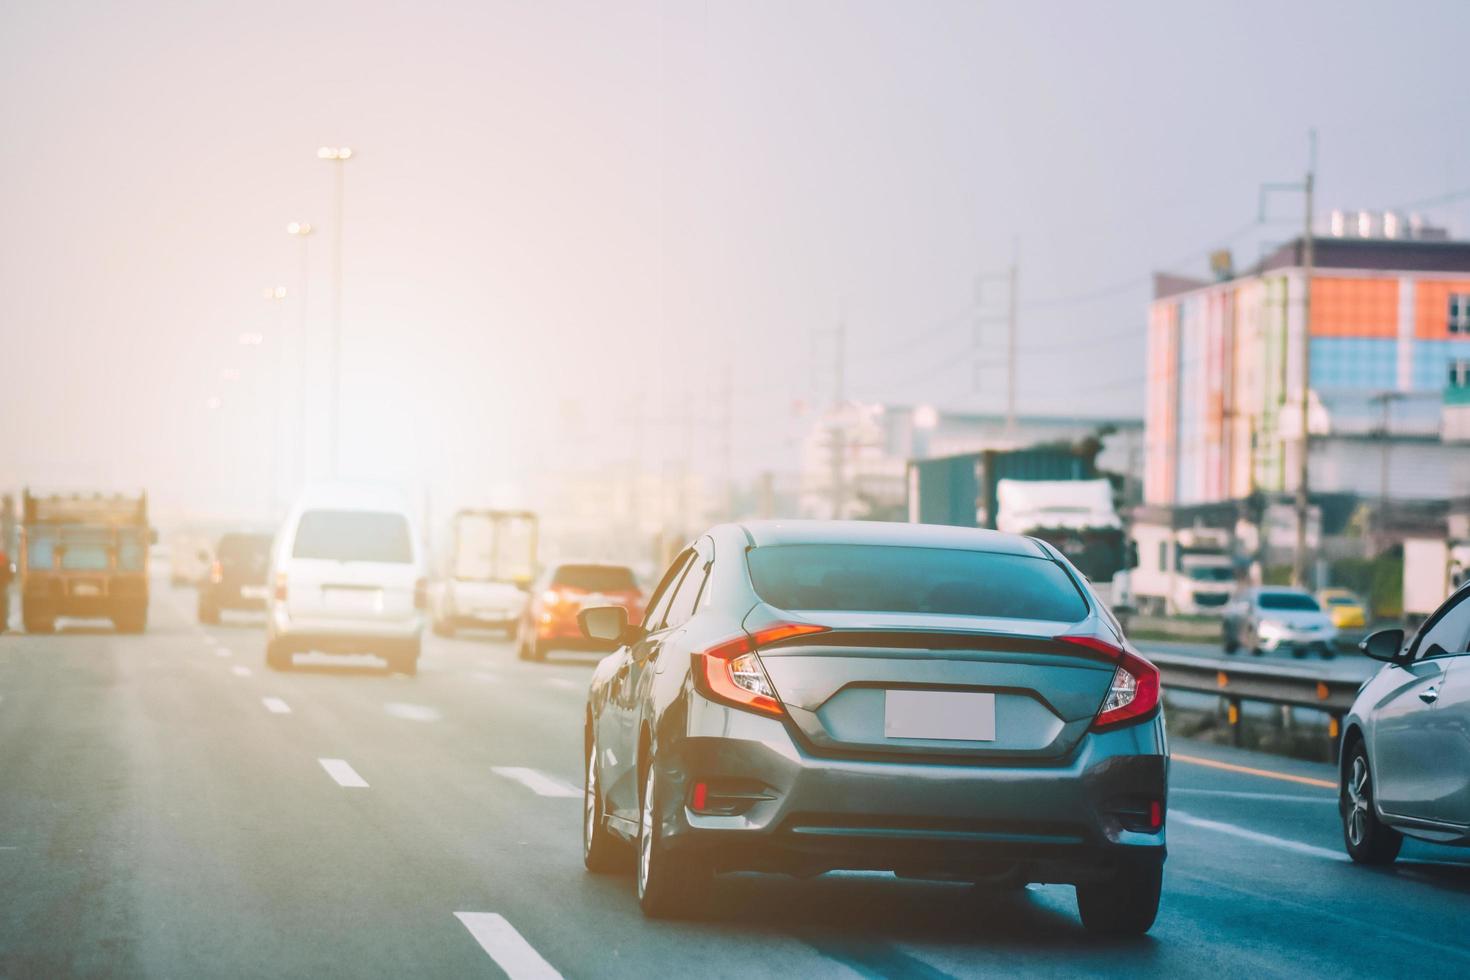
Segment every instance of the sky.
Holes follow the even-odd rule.
[[[845,325],[845,396],[871,401],[997,412],[1005,406],[1003,273],[1019,266],[1019,410],[1039,414],[1141,415],[1145,317],[1152,271],[1202,272],[1208,250],[1227,243],[1243,265],[1297,229],[1300,198],[1274,197],[1270,223],[1253,226],[1262,182],[1300,180],[1317,129],[1319,209],[1394,207],[1470,186],[1470,103],[1462,75],[1470,7],[1462,3],[627,2],[0,2],[0,484],[149,489],[174,510],[257,512],[327,467],[335,165],[316,159],[320,144],[353,146],[344,170],[341,472],[429,486],[450,498],[521,503],[548,471],[635,454],[650,468],[687,455],[695,468],[721,467],[727,433],[738,474],[789,466],[800,430],[836,393],[835,327]],[[1461,237],[1470,231],[1464,198],[1427,212]],[[303,280],[301,243],[284,232],[288,220],[312,221]],[[289,298],[267,303],[261,289],[281,284]]]

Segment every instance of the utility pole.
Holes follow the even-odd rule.
[[[1273,191],[1294,191],[1303,193],[1305,205],[1301,260],[1303,272],[1299,389],[1300,403],[1300,451],[1295,499],[1296,537],[1292,571],[1292,583],[1298,587],[1305,587],[1308,567],[1308,531],[1307,524],[1310,506],[1309,464],[1310,460],[1310,389],[1311,295],[1314,270],[1314,197],[1316,154],[1316,133],[1315,129],[1309,131],[1309,159],[1305,179],[1301,182],[1263,184],[1261,188],[1259,220],[1265,221],[1267,197]]]
[[[349,147],[323,147],[318,148],[318,158],[334,164],[333,279],[334,287],[332,318],[331,372],[329,418],[329,464],[331,476],[337,477],[339,467],[341,363],[343,301],[343,230],[345,206],[345,163],[352,158],[354,151]]]
[[[309,337],[308,329],[309,251],[309,241],[314,229],[310,223],[293,221],[286,226],[286,233],[299,241],[299,315],[296,340],[297,368],[297,463],[299,484],[304,487],[310,481],[308,455],[308,377]]]
[[[1014,437],[1016,428],[1017,339],[1018,296],[1018,262],[1019,246],[1017,241],[1013,248],[1013,255],[1009,273],[1008,306],[1007,401],[1006,432],[1009,437]]]
[[[845,352],[846,330],[845,321],[839,321],[835,329],[834,356],[834,406],[831,450],[832,518],[838,520],[843,518],[846,499],[846,437],[845,420],[843,416],[845,397]]]
[[[1000,317],[994,313],[988,314],[984,312],[983,291],[985,284],[1005,282],[1007,289],[1007,307],[1004,317],[1007,333],[1006,435],[1014,437],[1016,426],[1017,349],[1018,319],[1019,239],[1013,241],[1012,261],[1006,272],[979,273],[975,281],[975,307],[972,332],[973,361],[972,366],[972,388],[979,392],[982,366],[982,329],[985,324],[999,321]]]
[[[1301,398],[1301,443],[1296,501],[1296,546],[1293,564],[1293,583],[1299,587],[1306,587],[1307,565],[1307,524],[1309,508],[1311,302],[1314,268],[1314,242],[1313,238],[1316,135],[1313,129],[1310,134],[1309,163],[1304,182],[1305,209],[1303,251],[1304,282],[1302,303]]]

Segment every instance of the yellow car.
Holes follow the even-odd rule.
[[[1344,589],[1327,589],[1318,593],[1318,599],[1329,614],[1334,624],[1338,629],[1363,627],[1367,625],[1368,615],[1366,605],[1356,594]]]

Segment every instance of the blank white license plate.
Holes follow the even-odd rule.
[[[241,587],[240,592],[242,598],[253,599],[261,599],[266,597],[267,593],[267,588],[262,585],[246,585]]]
[[[930,691],[888,690],[885,694],[884,737],[936,740],[995,741],[995,695],[991,693]]]
[[[96,584],[83,582],[74,584],[72,591],[73,595],[82,596],[97,596],[101,594],[100,589]]]

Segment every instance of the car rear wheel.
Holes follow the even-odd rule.
[[[1378,819],[1373,804],[1373,783],[1365,743],[1359,740],[1352,746],[1340,793],[1340,807],[1345,847],[1354,862],[1369,865],[1386,865],[1395,861],[1402,845],[1402,835]]]
[[[271,670],[284,671],[290,670],[292,666],[292,653],[281,641],[268,641],[266,651],[266,664]]]
[[[638,842],[637,891],[641,909],[646,917],[659,919],[688,916],[696,911],[702,884],[709,878],[701,866],[686,856],[680,857],[671,854],[663,841],[660,822],[657,818],[660,787],[655,778],[656,768],[650,760],[644,777],[640,808],[640,824]]]
[[[1156,919],[1161,892],[1162,864],[1123,868],[1109,880],[1077,885],[1076,890],[1079,912],[1085,929],[1095,934],[1111,936],[1140,936],[1148,932]]]
[[[606,829],[605,812],[599,775],[598,752],[595,740],[589,744],[585,777],[582,836],[584,863],[588,871],[601,874],[612,873],[625,870],[627,866],[628,850],[625,844]]]
[[[48,608],[38,602],[22,600],[22,613],[23,625],[27,633],[36,634],[48,634],[55,631],[55,617]]]
[[[121,610],[115,613],[112,617],[115,628],[121,633],[128,634],[140,634],[146,632],[147,618],[147,611],[145,607]]]
[[[217,605],[201,596],[198,602],[197,613],[199,622],[206,625],[218,625],[220,621],[220,611]]]

